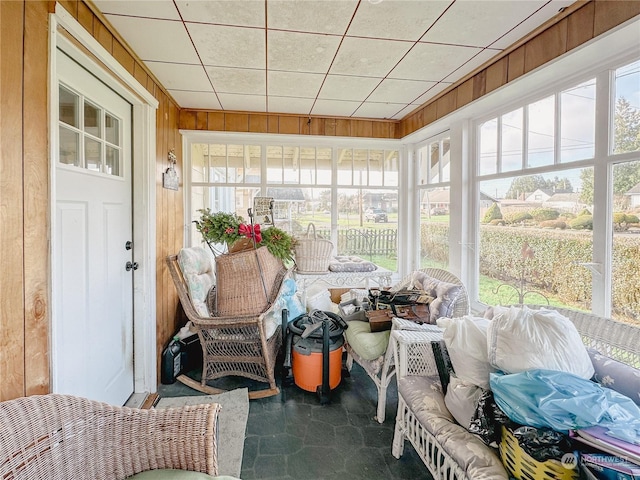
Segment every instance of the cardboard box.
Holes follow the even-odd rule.
[[[352,289],[350,288],[331,288],[329,289],[331,300],[333,303],[340,304],[341,302],[341,297],[344,293],[348,292]]]

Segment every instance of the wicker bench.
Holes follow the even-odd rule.
[[[150,470],[170,469],[218,475],[217,449],[217,419],[220,408],[219,404],[206,404],[167,409],[152,409],[146,410],[115,406],[70,395],[50,394],[24,397],[0,403],[0,478],[7,480],[38,480],[71,479],[75,480],[122,479]],[[182,472],[175,472],[174,478],[179,479]]]
[[[435,479],[458,480],[505,479],[509,478],[498,455],[475,436],[456,423],[446,408],[432,347],[433,333],[393,330],[391,337],[395,357],[398,386],[398,408],[392,449],[392,453],[397,459],[402,455],[405,439],[409,440]],[[635,368],[640,364],[640,327],[635,326],[595,315],[557,307],[558,312],[569,318],[576,326],[586,347],[595,349],[601,354]]]

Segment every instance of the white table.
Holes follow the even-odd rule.
[[[369,280],[373,280],[381,287],[387,287],[391,286],[393,271],[378,266],[376,270],[367,272],[336,272],[328,271],[325,273],[301,273],[294,270],[293,275],[297,285],[298,292],[300,293],[302,304],[306,306],[306,289],[318,281],[326,282],[330,285],[339,287],[350,286],[356,287],[364,283],[365,288],[369,288]]]

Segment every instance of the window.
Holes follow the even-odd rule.
[[[605,314],[624,321],[640,322],[640,305],[637,299],[640,274],[640,199],[640,159],[636,153],[640,147],[640,60],[610,70],[606,69],[587,80],[477,123],[477,197],[475,203],[478,221],[477,235],[479,246],[476,260],[478,268],[478,299],[484,304],[546,303],[587,310],[597,307]],[[597,102],[609,106],[611,115],[596,112]],[[609,98],[597,99],[596,92],[612,92]],[[607,195],[611,211],[601,209]],[[597,144],[600,139],[608,141],[604,147]],[[605,232],[612,232],[611,236],[605,240]]]
[[[122,147],[121,138],[121,120],[108,112],[97,104],[62,84],[59,84],[59,163],[64,164],[114,176],[121,176]]]
[[[451,163],[450,154],[450,138],[446,136],[439,139],[432,139],[424,146],[418,150],[418,177],[421,185],[418,190],[420,214],[420,243],[419,247],[421,268],[434,267],[447,268],[449,261],[449,230],[450,208],[450,192],[448,184],[451,174],[450,167]]]
[[[270,143],[258,145],[223,143],[204,143],[193,141],[190,148],[191,178],[190,211],[192,220],[197,220],[200,209],[234,212],[247,220],[247,209],[251,208],[254,196],[266,196],[274,199],[274,225],[298,235],[305,234],[309,224],[313,222],[317,234],[334,242],[337,254],[354,255],[370,260],[381,266],[395,271],[397,267],[398,201],[399,151],[394,149],[293,145]],[[191,232],[192,244],[197,244],[201,238],[193,226]]]

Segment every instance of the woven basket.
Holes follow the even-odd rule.
[[[502,440],[499,448],[503,464],[511,477],[521,480],[577,480],[579,473],[577,468],[567,468],[560,462],[556,460],[549,460],[542,462],[537,461],[527,454],[520,446],[517,439],[506,427],[502,426]]]
[[[225,254],[216,256],[216,299],[215,316],[252,315],[261,313],[267,309],[274,300],[285,269],[281,260],[272,255],[265,246],[260,248]]]
[[[333,250],[333,245],[331,241],[317,237],[314,224],[309,222],[306,235],[301,237],[296,238],[295,257],[296,268],[299,273],[327,273]]]

